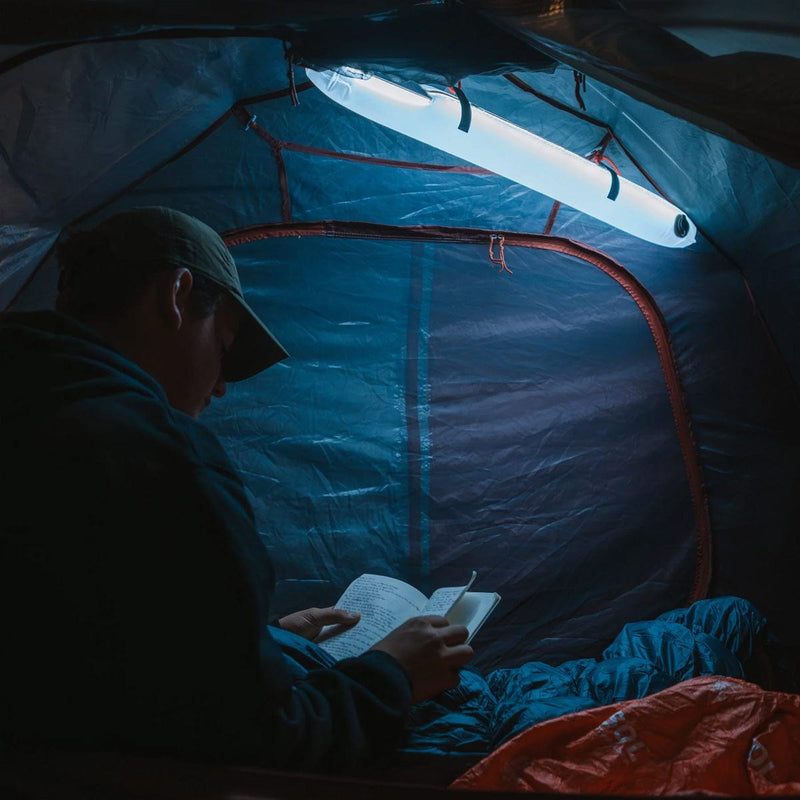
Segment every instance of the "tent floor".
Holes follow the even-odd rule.
[[[0,796],[5,800],[337,800],[341,798],[348,800],[408,800],[476,800],[476,797],[509,800],[520,797],[519,793],[454,790],[422,783],[377,781],[274,771],[251,767],[210,765],[167,758],[100,753],[32,752],[5,752],[0,759]],[[563,798],[564,795],[536,794],[536,798]],[[584,799],[601,796],[583,795]]]

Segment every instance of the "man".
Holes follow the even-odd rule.
[[[195,419],[231,382],[248,377],[286,357],[284,350],[245,302],[234,263],[219,235],[200,221],[170,208],[150,207],[121,212],[88,232],[74,234],[58,251],[61,272],[56,310],[4,316],[0,322],[0,362],[5,385],[0,401],[0,446],[7,473],[1,483],[0,574],[4,650],[0,675],[0,736],[7,744],[168,753],[303,769],[342,770],[390,751],[400,742],[408,706],[456,685],[459,668],[473,656],[464,629],[438,617],[417,618],[397,629],[363,656],[300,676],[276,644],[267,625],[273,573],[240,481],[216,438]],[[325,624],[356,622],[338,609],[311,609],[281,618],[279,626],[311,640]]]

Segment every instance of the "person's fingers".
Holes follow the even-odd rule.
[[[313,614],[309,614],[307,618],[310,624],[319,631],[323,629],[331,629],[331,632],[340,632],[348,628],[352,628],[361,618],[361,614],[339,608],[330,607],[313,609]]]
[[[474,649],[469,645],[465,644],[461,644],[448,648],[442,657],[449,667],[455,669],[471,661],[474,655]]]
[[[449,679],[446,682],[445,690],[450,689],[454,689],[459,685],[460,681],[460,674],[459,670],[454,668],[450,673]]]
[[[314,622],[320,625],[330,625],[334,624],[349,625],[355,624],[360,618],[360,614],[332,607],[313,610],[313,618]]]
[[[441,640],[448,646],[459,645],[465,643],[469,634],[467,628],[462,625],[449,625],[440,631]]]
[[[438,628],[446,627],[450,625],[449,621],[445,617],[438,615],[425,615],[418,618],[425,621],[432,625],[433,627]]]

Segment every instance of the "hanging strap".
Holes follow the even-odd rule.
[[[458,129],[464,132],[468,132],[471,124],[471,106],[465,94],[460,86],[454,87],[453,91],[459,100],[461,105],[461,118]]]
[[[586,75],[576,70],[573,70],[573,74],[575,85],[575,98],[581,111],[585,111],[586,107],[582,95],[586,90]]]
[[[592,161],[608,170],[611,175],[611,185],[608,193],[607,198],[613,201],[617,199],[620,189],[619,170],[612,160],[604,154],[605,146],[607,143],[604,138],[604,143],[588,156]]]
[[[490,234],[489,245],[489,258],[491,262],[500,265],[500,274],[504,271],[513,274],[513,271],[508,268],[505,259],[504,248],[505,238],[502,234]],[[498,244],[498,256],[494,256],[494,245],[496,241]]]
[[[295,106],[299,105],[299,99],[295,81],[294,68],[294,55],[286,41],[283,41],[283,45],[284,55],[287,62],[287,76],[289,87],[289,92],[292,105]]]
[[[606,198],[615,201],[618,195],[620,188],[620,181],[617,172],[610,166],[603,161],[599,161],[598,164],[608,170],[611,176],[611,185]]]

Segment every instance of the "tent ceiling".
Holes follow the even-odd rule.
[[[601,0],[519,1],[467,0],[463,3],[313,2],[256,2],[245,0],[201,4],[74,0],[55,16],[47,0],[16,0],[6,5],[0,45],[31,45],[30,51],[7,51],[6,69],[45,49],[93,39],[212,35],[261,35],[280,38],[291,44],[298,58],[321,66],[346,63],[412,78],[451,83],[467,75],[546,67],[556,60],[673,114],[794,166],[800,163],[800,62],[794,57],[800,32],[800,19],[793,0],[774,0],[764,3],[657,3],[651,0],[623,3]]]

